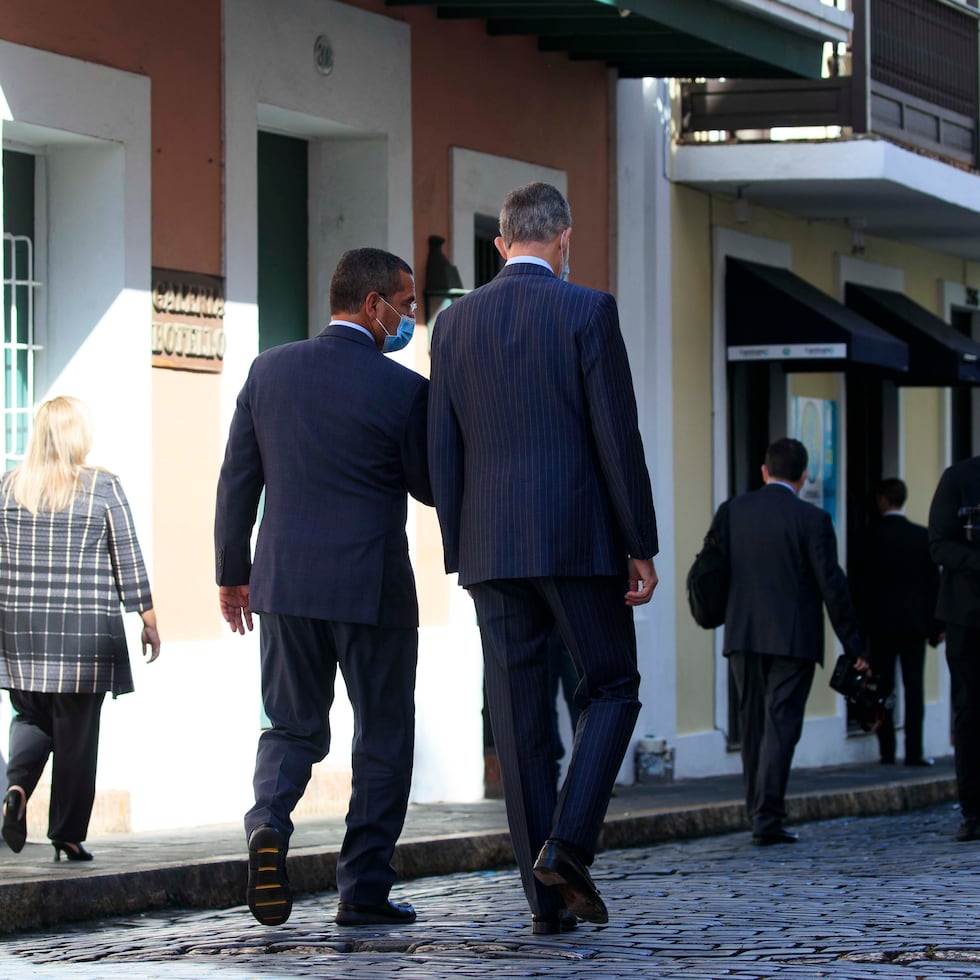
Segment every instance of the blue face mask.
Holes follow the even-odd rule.
[[[560,253],[562,261],[562,268],[560,278],[563,281],[567,281],[569,277],[570,273],[569,258],[570,252],[565,250],[560,241]],[[567,246],[567,237],[566,235],[565,240]]]
[[[405,348],[414,335],[415,319],[401,313],[399,323],[395,334],[389,334],[387,329],[379,319],[375,318],[386,334],[382,348],[382,353],[396,352]],[[382,296],[382,300],[393,312],[397,312]]]

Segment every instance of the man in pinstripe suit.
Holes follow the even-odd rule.
[[[571,224],[569,205],[553,186],[537,182],[511,192],[502,209],[497,247],[507,263],[498,276],[442,313],[433,338],[429,420],[429,467],[443,537],[446,566],[474,598],[482,634],[488,699],[501,770],[512,841],[537,934],[552,934],[575,926],[576,918],[605,923],[608,914],[588,871],[615,778],[631,738],[640,706],[632,607],[649,602],[656,584],[657,531],[649,477],[645,465],[631,376],[613,297],[566,282]],[[576,697],[582,709],[567,775],[559,795],[555,788],[550,689],[546,653],[549,634],[556,624],[582,678]]]

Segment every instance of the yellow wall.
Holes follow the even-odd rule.
[[[676,501],[674,532],[677,542],[674,577],[679,586],[676,592],[678,734],[712,729],[714,722],[714,658],[713,633],[699,628],[690,616],[682,583],[712,519],[712,424],[711,329],[712,305],[708,243],[710,239],[708,196],[678,186],[673,201],[672,246],[674,449],[673,459]]]
[[[672,267],[675,452],[676,543],[677,701],[679,734],[711,730],[714,726],[713,678],[715,669],[712,634],[698,628],[689,616],[683,582],[711,519],[714,461],[712,443],[711,373],[713,232],[717,226],[789,244],[792,252],[792,271],[836,299],[837,255],[851,255],[851,232],[846,227],[810,221],[752,205],[748,223],[736,223],[733,201],[675,185],[673,189]],[[924,524],[931,496],[944,466],[945,398],[942,389],[902,389],[904,477],[909,487],[909,517]],[[942,279],[980,288],[980,266],[914,247],[866,236],[863,260],[904,269],[906,292],[913,300],[941,317],[939,284]],[[796,375],[790,377],[790,394],[838,399],[838,374]],[[837,714],[837,698],[826,685],[827,668],[816,677],[808,708],[809,718]],[[931,653],[927,673],[927,697],[934,700],[938,687],[938,659]],[[826,663],[829,668],[833,654],[833,637],[828,625]]]

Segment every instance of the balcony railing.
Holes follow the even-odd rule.
[[[893,140],[975,168],[978,164],[978,118],[980,114],[980,77],[977,0],[871,0],[854,5],[854,35],[848,52],[832,60],[829,77],[815,81],[740,80],[688,83],[683,86],[682,139],[707,131],[758,131],[781,127],[844,127],[855,133],[878,133]]]

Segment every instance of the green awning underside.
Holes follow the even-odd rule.
[[[601,61],[624,77],[743,78],[820,77],[823,48],[821,39],[715,0],[385,0],[388,7],[430,6],[444,19],[481,19],[491,36],[536,35],[541,50],[563,52],[574,60]]]

